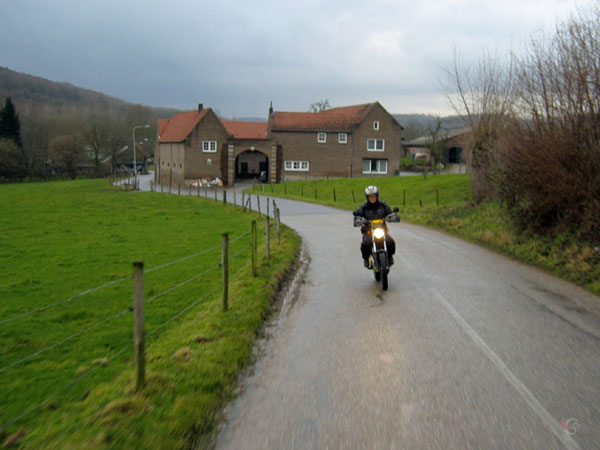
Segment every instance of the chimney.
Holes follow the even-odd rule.
[[[198,112],[201,112],[203,109],[203,105],[204,104],[200,103],[198,105]]]

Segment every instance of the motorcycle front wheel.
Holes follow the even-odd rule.
[[[387,259],[387,254],[385,253],[380,253],[379,256],[379,264],[380,274],[382,285],[382,289],[387,291],[388,287],[388,273],[389,269]]]

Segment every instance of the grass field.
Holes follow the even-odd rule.
[[[290,182],[282,184],[255,186],[252,192],[261,192],[264,188],[265,194],[323,204],[349,210],[356,209],[365,199],[363,192],[367,185],[373,184],[379,187],[382,199],[393,207],[398,205],[402,221],[433,227],[482,245],[509,256],[536,266],[576,283],[600,296],[600,243],[580,242],[568,235],[546,236],[517,230],[512,224],[507,212],[496,201],[475,206],[472,201],[469,174],[451,175],[369,178],[338,179]]]
[[[355,209],[365,201],[364,188],[371,183],[377,185],[382,193],[382,198],[391,206],[402,207],[407,214],[418,208],[436,205],[457,205],[472,200],[472,197],[468,175],[445,175],[443,176],[429,176],[425,178],[421,176],[392,177],[380,178],[361,178],[301,181],[278,184],[255,186],[253,192],[260,192],[264,189],[265,194],[281,196],[288,198],[328,205],[345,209]]]
[[[272,258],[267,262],[261,255],[258,278],[251,278],[249,265],[251,221],[257,217],[232,206],[198,198],[152,193],[126,193],[111,187],[104,180],[0,185],[0,266],[4,268],[0,274],[0,442],[34,448],[182,448],[199,439],[209,440],[223,405],[231,398],[237,375],[250,356],[252,343],[270,309],[271,296],[294,260],[300,240],[291,230],[284,228],[281,245],[272,247]],[[147,365],[148,384],[140,394],[134,391],[132,327],[132,279],[132,261],[144,261]],[[220,279],[221,234],[230,232],[230,311],[224,313],[221,306]],[[259,237],[264,234],[264,221],[259,221]]]

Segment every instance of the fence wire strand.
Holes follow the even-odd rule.
[[[106,364],[96,366],[77,377],[72,381],[25,411],[15,418],[3,424],[0,431],[3,431],[24,417],[46,404],[52,399],[65,392],[85,378],[108,364],[131,347],[128,345],[120,350],[108,359]],[[129,307],[109,317],[55,343],[4,367],[0,368],[0,372],[3,372],[67,342],[115,319],[133,311],[133,307]],[[69,302],[88,294],[133,278],[129,275],[94,288],[89,289],[67,299],[24,313],[0,321],[0,324],[4,323],[44,311],[52,307]],[[221,287],[216,287],[178,312],[146,334],[148,337],[153,335],[201,302],[218,291]],[[218,264],[176,285],[149,298],[146,304],[181,287],[222,266]],[[220,248],[219,245],[211,248],[147,270],[146,272],[152,272],[201,255]],[[229,257],[234,258],[251,248],[251,245],[246,245]],[[250,234],[249,231],[234,238],[230,242],[234,242]],[[233,277],[246,267],[244,265],[233,274]]]
[[[161,324],[157,326],[152,330],[145,335],[150,336],[157,332],[157,331],[165,326],[183,314],[206,298],[218,291],[221,287],[217,287],[195,301],[182,310],[181,310],[166,321]]]
[[[106,364],[99,365],[89,370],[76,378],[70,383],[48,396],[43,400],[34,406],[27,410],[17,417],[6,423],[1,426],[0,431],[3,431],[10,426],[19,420],[42,406],[47,403],[53,398],[62,393],[66,391],[75,385],[84,378],[100,369],[101,368],[108,365],[112,361],[121,354],[132,347],[128,346],[123,348],[118,352],[108,359]]]
[[[80,331],[49,346],[42,349],[23,358],[22,359],[1,368],[0,367],[0,372],[2,372],[16,366],[37,356],[61,345],[98,327],[101,325],[105,324],[112,320],[122,316],[128,312],[134,311],[132,306],[118,313],[92,325],[83,330]]]
[[[0,324],[2,324],[37,313],[42,312],[53,307],[67,303],[89,294],[111,286],[132,278],[133,277],[129,275],[124,277],[84,291],[77,294],[66,299],[23,313],[4,319],[0,320]],[[170,266],[202,255],[218,249],[221,247],[219,246],[215,246],[196,253],[170,262],[165,264],[148,269],[144,272],[148,273],[165,268]],[[236,241],[251,233],[249,231],[234,238],[230,242]]]

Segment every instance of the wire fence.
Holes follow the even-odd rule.
[[[144,273],[156,273],[199,257],[209,255],[221,248],[221,261],[203,267],[199,272],[180,280],[143,300],[143,305],[152,305],[160,299],[169,295],[194,282],[200,282],[208,291],[194,299],[183,304],[179,303],[175,312],[172,307],[167,308],[170,314],[145,334],[146,338],[152,336],[219,291],[227,292],[228,286],[219,284],[219,279],[213,274],[220,269],[223,274],[223,282],[228,284],[229,277],[224,276],[225,270],[229,271],[230,264],[234,271],[232,276],[236,277],[252,263],[252,274],[256,275],[257,245],[256,223],[254,219],[251,230],[237,235],[230,240],[227,234],[227,249],[222,245],[217,245],[148,269]],[[0,376],[9,377],[16,374],[12,372],[35,360],[42,359],[52,351],[63,347],[67,344],[99,330],[107,330],[110,323],[130,313],[136,313],[136,306],[127,306],[61,338],[24,355],[20,355],[12,361],[0,365]],[[33,412],[38,410],[66,392],[86,378],[95,373],[126,352],[134,348],[129,341],[110,356],[102,359],[102,364],[97,364],[90,368],[86,368],[73,379],[56,390],[51,389],[55,386],[51,383],[40,390],[46,395],[42,395],[30,406],[8,418],[6,410],[0,414],[0,432],[3,432]],[[99,293],[133,278],[135,283],[135,269],[132,275],[122,276],[115,280],[96,286],[55,302],[1,319],[0,324],[5,326],[12,322],[16,324],[14,328],[18,328],[21,321],[32,319],[43,322],[43,314],[54,308],[64,308],[93,293]],[[266,258],[270,258],[269,239],[271,224],[268,218],[265,228],[266,242]],[[75,357],[67,351],[62,355],[66,360]],[[278,214],[274,214],[277,228],[279,229]],[[108,347],[115,348],[114,342]],[[25,379],[22,372],[17,374]],[[131,337],[131,324],[128,333]],[[234,249],[229,254],[229,247]],[[100,296],[100,301],[107,299]],[[5,354],[3,359],[11,356]],[[136,330],[132,330],[135,337]]]

